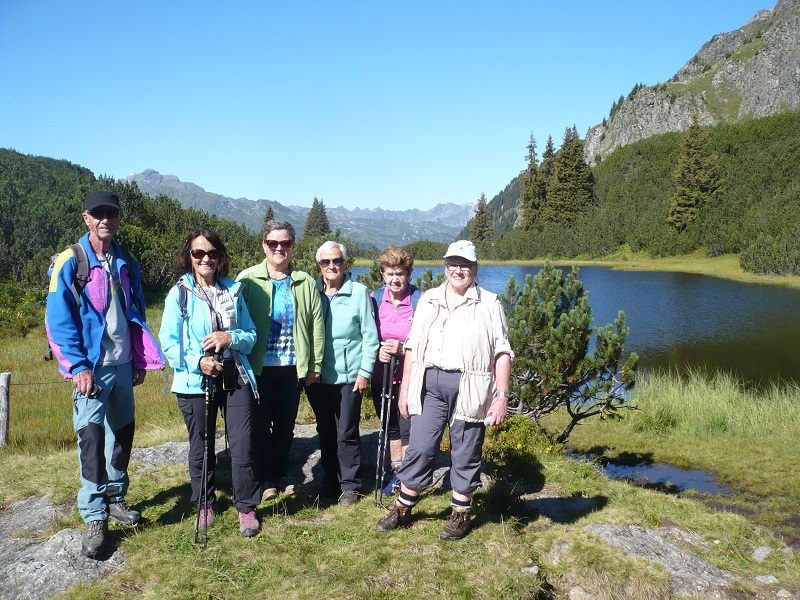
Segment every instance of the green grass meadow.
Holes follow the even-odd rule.
[[[692,494],[673,495],[604,478],[591,461],[568,459],[558,447],[537,444],[527,480],[539,482],[531,488],[566,498],[577,496],[594,499],[595,508],[558,519],[513,504],[496,486],[475,493],[475,528],[462,542],[443,542],[437,538],[449,510],[449,492],[433,491],[423,496],[409,529],[379,535],[373,527],[384,512],[367,498],[352,508],[321,504],[311,488],[293,498],[282,497],[258,507],[263,531],[254,539],[242,539],[229,493],[229,476],[220,470],[219,518],[209,530],[209,546],[205,551],[193,543],[194,516],[185,464],[154,468],[133,461],[128,501],[143,512],[145,524],[133,529],[112,524],[112,535],[125,554],[122,568],[106,579],[73,587],[61,597],[80,599],[125,598],[135,594],[143,598],[413,598],[565,598],[575,584],[599,598],[670,598],[668,574],[659,566],[628,558],[582,529],[592,523],[634,524],[649,527],[674,524],[707,540],[708,550],[694,550],[715,566],[738,574],[743,595],[753,594],[752,576],[770,572],[788,589],[800,589],[800,563],[796,555],[776,551],[763,563],[753,563],[749,554],[758,546],[784,547],[791,524],[779,515],[800,500],[796,433],[800,428],[800,390],[786,387],[757,394],[745,390],[730,378],[672,374],[643,376],[633,398],[639,410],[628,411],[619,423],[590,422],[578,427],[570,442],[573,447],[611,455],[627,453],[713,471],[738,494],[728,502]],[[0,451],[0,506],[33,495],[48,495],[55,503],[73,505],[78,483],[77,460],[71,422],[70,385],[60,381],[54,363],[41,360],[45,345],[43,332],[35,330],[22,339],[6,339],[0,350],[0,370],[12,372],[10,446]],[[185,439],[184,426],[173,397],[165,392],[161,373],[151,373],[137,392],[137,447]],[[44,539],[62,527],[83,527],[75,509],[40,535]],[[570,543],[568,558],[553,565],[544,558],[560,542]],[[542,569],[537,576],[520,571],[534,564]],[[156,329],[160,313],[155,309],[150,319]],[[302,420],[311,419],[306,408]]]

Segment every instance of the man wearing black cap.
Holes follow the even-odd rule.
[[[88,557],[97,558],[107,540],[107,520],[109,516],[124,524],[136,524],[142,516],[125,502],[128,483],[127,469],[134,435],[134,410],[133,387],[144,382],[146,370],[161,369],[164,365],[163,355],[146,325],[139,264],[113,239],[120,225],[120,204],[117,195],[108,191],[96,191],[86,195],[83,218],[89,232],[58,256],[53,268],[47,301],[46,324],[49,339],[62,374],[73,382],[73,425],[77,435],[81,488],[78,494],[78,509],[88,528],[82,539],[82,553]]]

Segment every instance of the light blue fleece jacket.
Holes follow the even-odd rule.
[[[322,277],[317,278],[316,286],[322,296],[323,315],[325,323],[325,345],[322,368],[321,382],[325,384],[343,384],[355,382],[357,374],[371,380],[374,365],[379,346],[379,342],[372,301],[365,285],[351,281],[350,275],[346,274],[343,284],[337,293],[330,299],[324,294]]]
[[[170,365],[175,370],[171,392],[182,394],[203,394],[202,383],[203,375],[199,367],[199,361],[205,354],[201,345],[202,339],[212,331],[209,307],[207,303],[190,292],[187,293],[187,317],[184,323],[181,319],[179,284],[183,283],[190,290],[193,285],[193,274],[187,273],[180,278],[179,283],[171,288],[166,298],[164,311],[159,332],[159,339],[164,353]],[[241,284],[227,277],[220,277],[218,283],[227,288],[233,301],[236,328],[228,331],[233,339],[230,348],[234,353],[234,358],[240,362],[246,373],[252,389],[257,390],[254,374],[245,355],[251,351],[256,339],[256,330],[241,293]]]

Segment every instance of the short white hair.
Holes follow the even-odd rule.
[[[347,250],[345,246],[335,241],[330,241],[330,240],[323,243],[316,252],[315,257],[317,263],[319,263],[321,257],[321,253],[325,251],[330,250],[335,248],[339,250],[344,261],[345,262],[349,262],[348,257]]]

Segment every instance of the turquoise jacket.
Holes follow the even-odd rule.
[[[181,317],[179,287],[181,283],[190,289],[193,285],[193,274],[187,273],[180,278],[179,283],[172,287],[167,295],[159,333],[159,338],[164,353],[170,365],[174,370],[172,392],[180,394],[203,394],[202,386],[203,374],[199,367],[199,360],[205,355],[201,345],[202,339],[212,331],[210,313],[207,303],[190,292],[186,293],[186,306],[187,316],[185,321]],[[228,331],[233,339],[230,348],[238,365],[240,365],[246,374],[253,391],[257,390],[254,374],[245,355],[252,349],[256,338],[256,330],[241,293],[241,284],[227,277],[220,277],[219,283],[228,289],[233,301],[236,327]]]
[[[324,294],[322,277],[317,278],[316,285],[321,295],[325,328],[325,344],[321,380],[322,384],[344,384],[354,382],[359,375],[371,380],[374,365],[379,346],[379,341],[372,301],[365,286],[352,280],[347,273],[340,290],[330,299]]]

